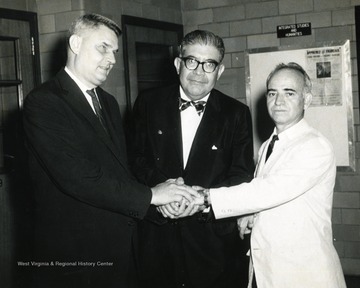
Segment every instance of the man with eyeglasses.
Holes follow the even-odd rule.
[[[165,179],[182,177],[186,185],[200,185],[205,188],[212,187],[229,186],[251,181],[254,168],[251,117],[247,106],[213,88],[225,69],[223,61],[225,49],[221,38],[208,31],[195,30],[186,35],[180,45],[180,55],[173,61],[181,84],[144,92],[137,98],[133,112],[134,125],[132,142],[132,168],[139,181],[151,186],[161,182]],[[138,260],[140,287],[173,288],[181,287],[202,288],[234,288],[246,287],[248,266],[247,252],[248,248],[248,239],[242,241],[238,235],[236,218],[215,222],[212,210],[201,213],[195,213],[197,208],[187,207],[186,200],[149,210],[144,220],[140,222],[138,232]]]

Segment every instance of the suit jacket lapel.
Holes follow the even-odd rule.
[[[111,139],[107,133],[103,128],[99,120],[93,111],[91,107],[87,101],[81,90],[77,85],[66,72],[63,70],[58,73],[57,77],[59,81],[60,85],[63,90],[62,96],[65,101],[84,118],[84,120],[89,122],[94,129],[94,133],[97,133],[101,140],[112,150],[114,154],[119,160],[123,161],[119,155],[121,154],[115,146]],[[107,104],[103,99],[101,95],[101,89],[97,90],[99,96],[102,107],[105,108],[105,115],[107,124],[109,124],[109,129],[112,134],[112,138],[114,135],[113,128],[110,121],[108,113]]]
[[[214,131],[214,127],[218,127],[223,122],[219,122],[219,117],[221,117],[216,94],[212,92],[207,102],[205,111],[194,138],[192,145],[187,163],[186,169],[191,166],[192,161],[196,161],[196,155],[200,155],[197,150],[207,146],[207,144],[211,142],[214,138],[213,133],[217,133]]]
[[[173,143],[172,147],[175,149],[177,157],[181,163],[181,167],[183,167],[183,158],[182,139],[181,122],[181,118],[179,108],[179,99],[180,95],[179,86],[176,86],[176,89],[169,94],[167,98],[167,102],[164,101],[164,105],[163,110],[166,115],[164,119],[166,121],[168,121],[169,128],[171,140]]]

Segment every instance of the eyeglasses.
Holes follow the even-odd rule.
[[[201,62],[193,58],[189,57],[180,57],[181,60],[184,61],[185,65],[186,68],[190,70],[196,70],[201,63],[203,71],[207,73],[211,73],[215,71],[219,64],[219,63],[213,60]]]

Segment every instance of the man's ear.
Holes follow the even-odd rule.
[[[174,60],[174,65],[176,69],[178,75],[180,74],[180,70],[181,62],[182,60],[178,57],[177,56]]]
[[[310,92],[306,92],[308,93],[305,93],[304,98],[304,110],[305,110],[310,106],[312,99],[312,94]]]
[[[220,64],[219,67],[217,78],[218,81],[220,77],[221,76],[225,69],[225,65],[224,64]]]
[[[74,54],[78,54],[79,50],[80,50],[81,42],[82,38],[77,35],[72,35],[69,40],[69,46],[72,51]]]

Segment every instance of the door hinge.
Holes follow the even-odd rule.
[[[34,39],[35,38],[31,37],[31,51],[33,56],[35,56],[35,50]]]

